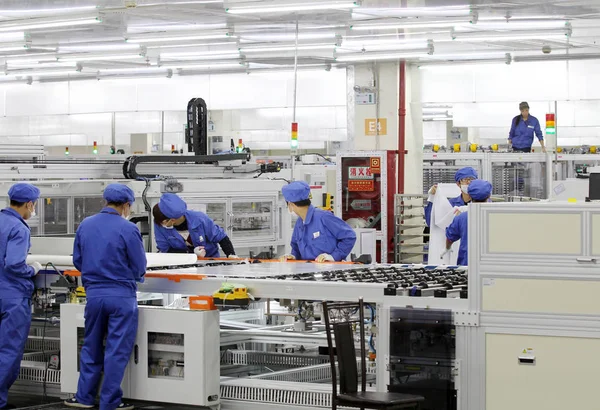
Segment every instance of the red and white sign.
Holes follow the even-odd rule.
[[[366,166],[356,166],[352,167],[349,167],[349,172],[348,176],[349,180],[370,180],[374,179],[374,177],[370,167]]]
[[[348,183],[348,190],[351,192],[370,192],[374,191],[374,180],[367,180],[361,179],[359,180],[349,180]]]

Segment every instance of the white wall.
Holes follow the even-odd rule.
[[[100,145],[111,145],[113,113],[117,146],[128,145],[130,133],[162,133],[162,110],[164,114],[165,146],[182,143],[187,103],[193,97],[205,98],[210,111],[231,111],[231,122],[221,125],[221,130],[267,149],[272,148],[289,147],[291,115],[293,103],[293,72],[270,72],[268,73],[232,74],[162,78],[112,80],[0,85],[0,142],[30,142],[53,146],[67,146],[90,145],[95,141]],[[298,71],[297,113],[300,147],[307,140],[323,147],[325,141],[346,140],[346,85],[345,70],[333,70],[329,71]]]
[[[546,112],[553,112],[555,101],[558,107],[556,112],[558,144],[563,146],[589,144],[598,144],[600,133],[600,116],[597,115],[600,108],[600,61],[583,61],[528,63],[514,63],[510,65],[481,65],[425,68],[421,69],[421,103],[449,103],[453,104],[454,126],[468,127],[470,140],[479,139],[481,144],[506,141],[512,117],[519,114],[518,105],[522,101],[529,101],[530,113],[539,119],[544,130]],[[427,125],[425,140],[432,141],[439,130],[436,125]],[[551,147],[555,145],[551,137],[549,142]]]

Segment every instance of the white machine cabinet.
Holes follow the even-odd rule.
[[[479,324],[465,331],[467,352],[461,364],[465,372],[462,388],[464,393],[461,410],[595,409],[599,408],[596,383],[600,358],[597,353],[600,348],[600,240],[600,205],[593,203],[540,203],[524,205],[504,204],[472,204],[469,211],[469,311],[479,316]]]
[[[133,353],[125,374],[122,387],[126,398],[132,399],[215,407],[220,404],[219,389],[220,376],[219,335],[219,315],[217,311],[167,309],[158,307],[141,307],[139,309],[139,325]],[[84,315],[84,305],[70,304],[62,304],[61,309],[61,351],[62,373],[61,388],[63,393],[75,393],[77,389],[79,352],[83,341]]]

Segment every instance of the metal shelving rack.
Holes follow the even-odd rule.
[[[426,244],[425,240],[429,234],[424,232],[426,227],[424,215],[424,209],[427,199],[427,195],[396,194],[394,199],[395,215],[395,238],[394,242],[396,263],[423,263],[427,252],[425,248]]]

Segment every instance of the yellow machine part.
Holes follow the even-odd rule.
[[[432,148],[433,153],[434,152],[438,152],[440,148],[440,146],[436,144],[434,144]]]
[[[477,144],[470,144],[470,146],[469,147],[471,152],[476,152],[478,147]]]
[[[461,150],[460,146],[461,144],[459,143],[457,143],[453,145],[453,152],[460,152]]]
[[[498,151],[499,147],[498,144],[492,144],[491,147],[492,151]]]
[[[590,146],[590,153],[594,153],[593,154],[597,153],[597,147],[595,146]]]
[[[320,208],[327,211],[333,211],[333,197],[332,195],[328,193],[324,193],[323,196],[323,206]]]

